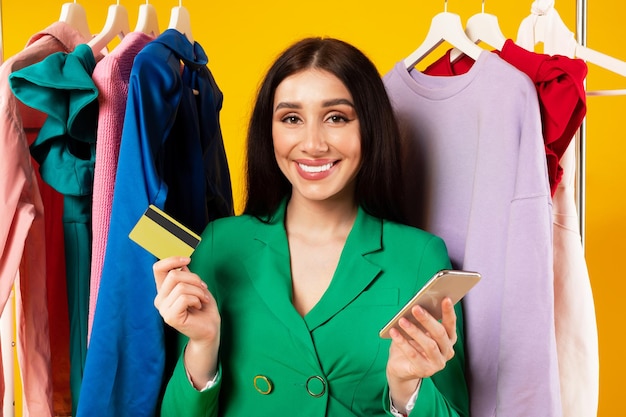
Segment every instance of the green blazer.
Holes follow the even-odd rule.
[[[450,266],[446,248],[441,239],[417,229],[372,217],[360,209],[329,287],[316,306],[303,317],[293,308],[289,248],[284,224],[285,208],[284,203],[268,223],[247,215],[216,220],[208,225],[192,258],[191,269],[206,281],[219,306],[222,319],[220,369],[215,386],[201,392],[195,390],[188,380],[181,357],[167,386],[162,405],[162,416],[222,416],[259,417],[294,416],[369,417],[389,415],[389,397],[385,372],[390,340],[378,338],[378,332],[436,271]],[[457,304],[459,338],[455,356],[440,373],[422,381],[415,408],[424,416],[465,416],[469,414],[469,402],[464,373],[463,322],[461,307]]]

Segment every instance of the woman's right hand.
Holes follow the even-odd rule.
[[[188,337],[189,341],[185,353],[185,366],[191,377],[195,388],[203,387],[207,381],[212,379],[217,369],[217,358],[219,347],[221,318],[214,298],[198,275],[191,272],[187,266],[190,262],[190,258],[180,257],[171,257],[160,260],[154,264],[153,269],[157,291],[154,304],[166,323]]]

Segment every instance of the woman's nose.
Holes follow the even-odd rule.
[[[303,141],[303,146],[305,151],[312,154],[321,153],[328,151],[328,145],[323,130],[314,124],[308,124],[305,129]]]

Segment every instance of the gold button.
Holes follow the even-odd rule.
[[[306,382],[306,388],[309,395],[316,398],[320,397],[324,395],[326,390],[326,381],[321,377],[316,375],[308,378]]]
[[[264,395],[267,395],[271,393],[273,389],[273,385],[270,379],[265,376],[261,375],[256,375],[258,376],[255,376],[253,381],[255,389],[260,393]]]

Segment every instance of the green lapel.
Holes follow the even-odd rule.
[[[270,222],[259,229],[255,239],[263,244],[257,252],[245,260],[245,265],[254,287],[272,311],[293,333],[302,343],[314,351],[310,334],[314,329],[327,321],[358,296],[375,278],[382,268],[366,259],[366,255],[382,249],[382,221],[367,214],[360,207],[354,225],[348,237],[330,286],[317,304],[303,319],[293,306],[290,261],[288,243],[284,223],[286,203],[282,203]]]
[[[332,280],[329,287],[320,300],[309,312],[304,318],[310,331],[325,323],[363,292],[382,270],[380,266],[369,261],[365,255],[382,249],[382,221],[369,215],[360,207],[353,227],[348,237]]]
[[[314,349],[310,334],[302,318],[292,304],[292,288],[289,250],[284,221],[286,202],[283,202],[274,215],[270,222],[257,228],[254,239],[261,243],[258,250],[244,261],[245,266],[254,287],[268,307],[301,343],[314,353]]]

